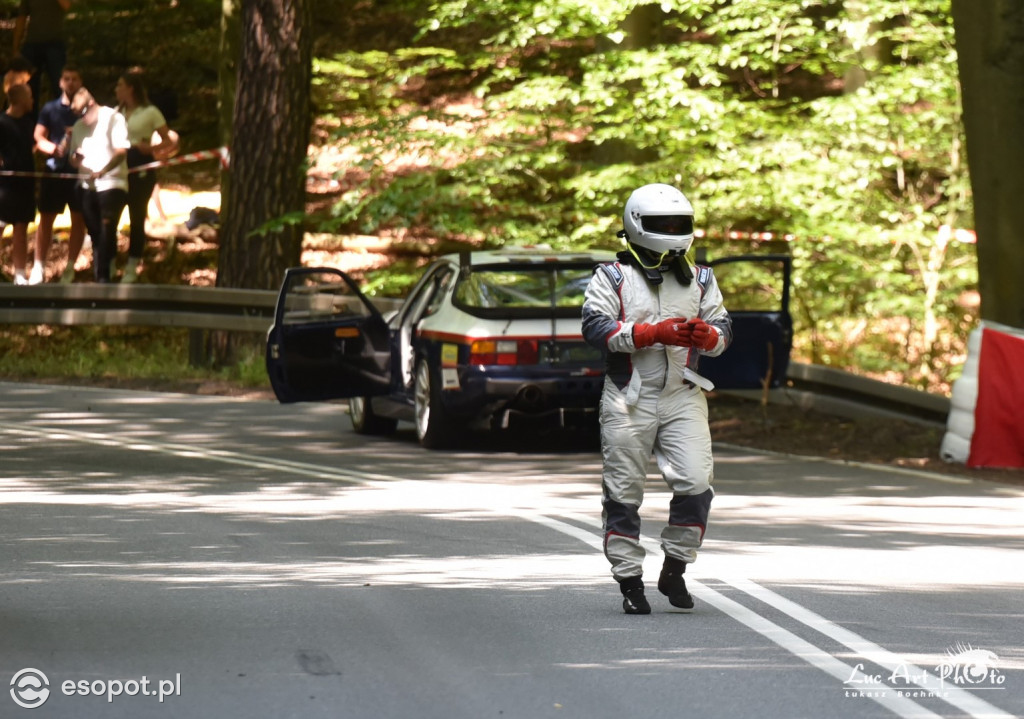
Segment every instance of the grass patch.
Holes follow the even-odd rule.
[[[256,346],[244,351],[239,362],[231,367],[193,366],[189,364],[189,329],[133,327],[69,327],[42,325],[37,326],[8,326],[0,329],[0,377],[7,380],[29,380],[52,381],[60,379],[107,382],[142,380],[207,382],[212,381],[228,382],[247,388],[269,388],[262,350]]]

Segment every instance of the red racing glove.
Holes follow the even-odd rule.
[[[634,345],[637,349],[648,347],[659,343],[665,345],[685,346],[689,344],[691,331],[685,318],[670,318],[654,324],[636,323],[633,328]]]
[[[703,320],[699,318],[694,318],[687,323],[691,327],[690,338],[690,346],[705,351],[710,351],[717,345],[719,334],[717,330],[709,325]]]

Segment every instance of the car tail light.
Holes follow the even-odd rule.
[[[520,340],[518,343],[518,359],[517,364],[521,365],[538,364],[538,342],[535,340]]]
[[[534,340],[477,340],[472,342],[470,349],[469,363],[473,365],[519,365],[536,364],[538,360],[538,342]]]

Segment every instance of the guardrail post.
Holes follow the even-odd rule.
[[[206,331],[199,329],[189,329],[189,365],[194,368],[202,367],[206,365]]]

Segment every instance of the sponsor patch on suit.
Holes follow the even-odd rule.
[[[612,280],[615,286],[620,286],[624,280],[624,276],[617,263],[608,263],[600,265],[600,268],[606,272]]]

